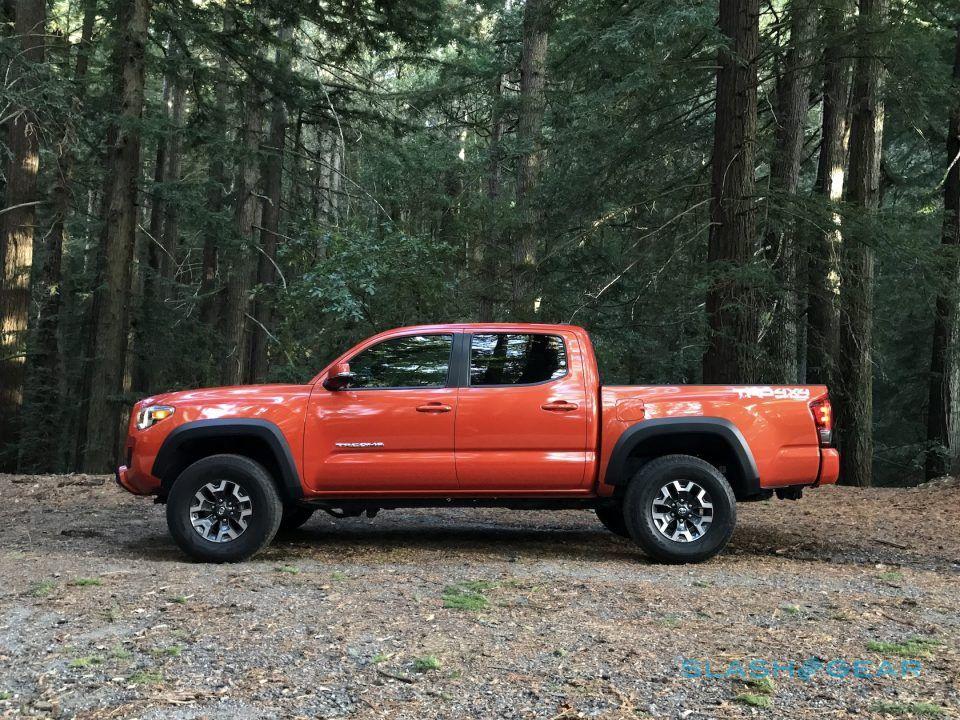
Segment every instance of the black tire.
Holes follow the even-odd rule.
[[[669,563],[690,563],[703,561],[716,555],[724,548],[732,535],[736,522],[736,502],[732,488],[717,468],[700,458],[684,455],[668,455],[650,461],[639,470],[629,484],[624,503],[624,514],[627,527],[633,540],[654,560]],[[687,488],[692,481],[706,491],[712,504],[712,519],[700,536],[690,540],[675,540],[667,536],[666,532],[674,533],[680,525],[668,526],[666,531],[660,531],[654,519],[653,501],[659,497],[663,488],[674,489],[673,481],[679,481]],[[697,518],[701,515],[686,516]]]
[[[279,530],[284,532],[296,530],[302,526],[313,516],[315,509],[313,508],[292,504],[284,504]]]
[[[206,562],[236,562],[248,559],[268,545],[275,536],[281,521],[283,506],[274,480],[264,467],[252,460],[243,456],[224,454],[204,458],[187,467],[175,481],[167,498],[167,521],[170,532],[178,546],[192,558]],[[248,501],[251,513],[243,519],[247,525],[234,539],[218,542],[205,538],[194,526],[191,519],[191,506],[196,502],[195,495],[209,484],[218,485],[224,481],[235,485]]]
[[[619,504],[599,506],[595,510],[597,516],[600,521],[610,532],[621,537],[627,538],[631,537],[627,526],[623,511],[623,507]]]

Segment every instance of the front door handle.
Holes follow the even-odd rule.
[[[553,401],[553,402],[542,404],[541,409],[551,412],[569,412],[577,409],[578,405],[575,403],[564,401]]]
[[[452,406],[438,402],[433,402],[418,406],[417,406],[415,411],[423,413],[435,413],[433,414],[450,412],[452,410]]]

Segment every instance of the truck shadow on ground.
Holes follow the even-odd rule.
[[[512,523],[431,516],[396,516],[385,521],[361,519],[334,520],[315,519],[300,529],[280,532],[263,556],[278,562],[295,558],[338,561],[343,559],[380,564],[391,562],[430,562],[433,554],[448,561],[454,556],[469,560],[498,562],[541,561],[627,562],[645,564],[652,563],[630,540],[613,535],[599,526],[532,525],[519,527]],[[739,526],[724,554],[729,558],[777,557],[786,560],[848,564],[881,563],[935,569],[950,569],[957,559],[869,542],[851,543],[835,539],[828,542],[812,539],[794,531],[763,523],[748,523]],[[167,534],[138,535],[138,529],[131,527],[126,541],[117,544],[106,543],[103,553],[115,558],[119,555],[140,560],[165,562],[186,560]],[[94,537],[84,538],[82,533],[71,532],[72,542],[95,541]]]
[[[368,525],[307,527],[279,534],[273,545],[274,550],[283,550],[300,555],[332,551],[337,554],[374,555],[381,552],[386,555],[410,551],[478,558],[495,555],[498,559],[517,560],[545,559],[554,560],[646,560],[640,550],[627,540],[618,538],[603,530],[540,527],[520,528],[508,526],[451,524],[441,527],[412,522],[407,524],[379,527],[375,524]]]

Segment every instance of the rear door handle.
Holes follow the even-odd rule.
[[[417,406],[415,411],[423,413],[435,413],[433,414],[450,412],[452,410],[452,406],[437,402],[433,402],[418,406]]]
[[[555,402],[546,403],[541,405],[541,409],[551,412],[569,412],[577,409],[579,404],[565,401],[553,401]]]

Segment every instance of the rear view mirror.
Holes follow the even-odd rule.
[[[348,363],[338,363],[332,367],[326,378],[323,382],[323,387],[330,391],[341,391],[347,389],[355,377],[351,371]]]

